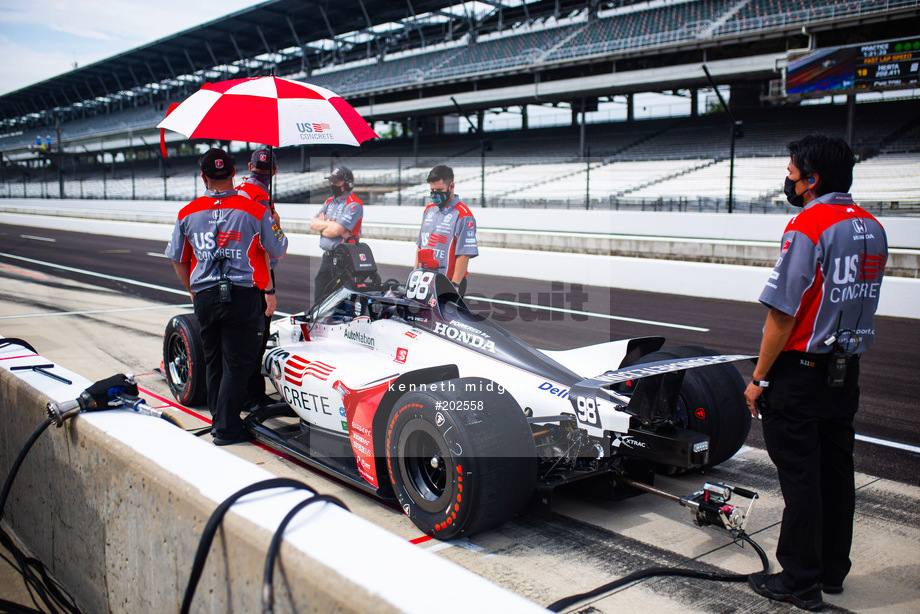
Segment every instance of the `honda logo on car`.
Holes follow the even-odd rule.
[[[478,349],[486,350],[495,354],[495,345],[494,341],[484,339],[483,337],[440,322],[436,322],[434,331],[435,333],[471,346]]]
[[[568,389],[556,387],[550,382],[546,381],[539,385],[539,390],[546,391],[553,395],[563,399],[567,398],[569,393]]]

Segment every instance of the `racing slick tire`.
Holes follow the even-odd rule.
[[[163,345],[163,365],[169,388],[178,402],[184,405],[200,405],[206,403],[207,391],[206,366],[198,321],[194,314],[183,314],[170,319],[165,330]]]
[[[520,406],[508,392],[488,391],[487,387],[498,388],[492,381],[481,378],[462,378],[438,382],[436,390],[408,392],[399,399],[390,413],[385,434],[386,460],[390,480],[400,506],[420,530],[443,541],[475,533],[500,525],[517,515],[531,499],[535,485],[537,466],[532,431]]]
[[[677,412],[678,425],[709,436],[710,440],[709,460],[702,470],[716,465],[732,457],[745,442],[751,426],[751,415],[745,404],[744,395],[745,384],[736,367],[727,363],[685,370]],[[636,364],[652,362],[668,359],[718,355],[719,353],[701,346],[681,346],[647,354],[638,360]]]

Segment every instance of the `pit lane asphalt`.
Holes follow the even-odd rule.
[[[473,538],[444,543],[422,540],[418,544],[537,602],[547,604],[569,594],[584,591],[641,568],[662,565],[689,565],[699,569],[747,573],[760,569],[752,550],[735,548],[723,533],[692,526],[684,508],[647,494],[619,502],[570,490],[558,493],[552,519],[524,516]],[[95,379],[128,370],[138,373],[142,389],[168,398],[165,382],[149,370],[159,363],[162,332],[169,317],[185,310],[186,296],[29,263],[0,255],[0,316],[23,315],[28,317],[0,319],[0,334],[27,339],[48,357]],[[669,345],[702,344],[721,351],[754,353],[764,312],[760,306],[590,287],[581,310],[629,317],[646,323],[594,318],[578,322],[571,313],[558,320],[538,320],[540,312],[518,310],[505,326],[537,346],[560,349],[636,335],[665,335]],[[866,470],[858,476],[859,496],[854,566],[844,595],[828,598],[841,611],[914,612],[920,605],[920,490],[902,483],[916,482],[916,458],[901,451],[892,463],[880,466],[895,482]],[[148,253],[161,255],[164,245],[0,226],[0,252],[178,289],[168,261]],[[764,601],[743,585],[658,577],[577,607],[577,611],[602,613],[652,608],[657,612],[785,612],[793,608]],[[683,495],[698,489],[703,480],[723,480],[761,493],[748,530],[772,557],[782,507],[773,467],[757,444],[757,425],[746,449],[708,474],[657,478],[656,487]],[[249,444],[225,448],[277,474],[304,480],[322,492],[341,497],[354,512],[411,541],[423,538],[402,514],[327,478]],[[563,294],[577,290],[507,278],[476,276],[471,291],[505,300],[505,294],[552,304],[562,294],[563,308],[575,308]],[[307,307],[314,260],[294,257],[281,262],[278,278],[281,310],[292,312]],[[900,324],[901,335],[879,344],[876,353],[893,343],[916,362],[917,345],[909,343],[914,322],[886,319],[879,331]],[[185,414],[177,414],[187,429],[204,424]],[[405,277],[409,270],[384,267],[384,276]],[[898,479],[896,465],[908,466],[906,478]],[[667,323],[709,330],[673,329]],[[868,392],[864,392],[862,415],[866,410]],[[507,319],[509,310],[492,315]]]

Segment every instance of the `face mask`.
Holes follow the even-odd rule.
[[[449,202],[449,192],[430,191],[431,202],[440,208],[444,208]]]
[[[345,191],[344,184],[338,186],[330,183],[330,189],[332,196],[337,198],[342,195]]]
[[[787,177],[784,184],[784,192],[789,203],[796,207],[804,207],[804,202],[803,195],[798,195],[795,188],[796,182]]]

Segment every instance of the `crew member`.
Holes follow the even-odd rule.
[[[429,184],[431,203],[426,206],[417,241],[418,250],[430,248],[437,263],[438,271],[448,277],[458,289],[461,295],[465,293],[467,272],[470,259],[478,255],[478,246],[476,236],[476,223],[472,213],[454,193],[454,172],[449,166],[439,165],[430,170],[427,180]],[[419,267],[420,261],[417,251],[415,263],[415,267]]]
[[[274,224],[280,228],[280,217],[274,207],[270,192],[270,184],[272,177],[277,171],[277,164],[272,150],[261,148],[253,152],[248,168],[250,172],[249,176],[234,189],[269,209]],[[265,392],[265,380],[262,374],[261,359],[257,364],[248,385],[243,411],[250,411],[274,402]],[[262,357],[265,351],[274,309],[269,310],[263,290],[263,303],[265,327],[261,345],[258,355]],[[279,259],[270,258],[270,271],[272,292],[276,289],[275,268]]]
[[[314,302],[318,302],[325,293],[329,284],[333,279],[332,253],[336,246],[346,241],[359,241],[363,214],[363,203],[354,193],[354,179],[352,171],[344,166],[338,166],[327,178],[330,183],[331,197],[326,200],[322,208],[311,221],[310,229],[321,234],[320,247],[324,251],[320,268],[316,275],[314,283]]]
[[[275,307],[268,262],[269,257],[282,258],[288,248],[287,236],[273,222],[269,210],[233,189],[234,165],[229,155],[221,149],[211,149],[200,158],[199,165],[207,190],[204,194],[181,209],[165,254],[171,259],[180,282],[191,294],[200,329],[206,364],[209,409],[213,419],[212,435],[215,445],[226,445],[251,440],[243,425],[240,414],[248,380],[259,357],[258,351],[264,334],[264,314]],[[268,290],[268,309],[263,310],[261,290]]]
[[[759,300],[769,308],[756,367],[744,394],[752,415],[762,417],[765,446],[777,470],[785,505],[776,556],[783,570],[775,574],[756,573],[749,577],[749,584],[758,594],[814,611],[824,607],[822,593],[840,593],[851,566],[850,558],[855,504],[854,473],[854,417],[858,407],[859,356],[872,345],[875,333],[874,319],[887,256],[887,239],[884,229],[874,217],[854,203],[848,191],[852,183],[853,153],[843,140],[822,135],[811,135],[789,144],[790,159],[784,192],[791,204],[805,209],[789,222],[782,238],[781,254]]]

